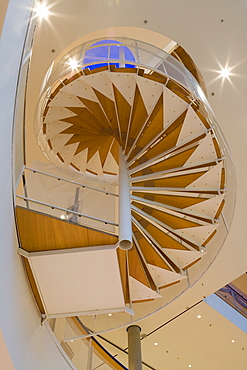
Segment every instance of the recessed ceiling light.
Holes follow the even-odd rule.
[[[63,213],[60,217],[61,219],[65,219],[65,215]]]
[[[107,313],[109,314],[107,315],[111,317],[112,315],[112,313]]]
[[[226,68],[222,68],[220,72],[220,76],[223,78],[227,78],[229,77],[231,73],[230,74],[231,68],[227,67]]]
[[[190,364],[187,366],[190,368],[193,366]]]
[[[79,65],[78,63],[79,62],[74,59],[70,58],[68,62],[68,64],[72,70],[73,70],[77,69]]]
[[[156,346],[160,343],[157,342],[155,342],[154,345]]]
[[[37,2],[35,9],[35,12],[38,18],[41,19],[47,19],[49,14],[49,11],[47,5],[45,3]]]
[[[73,340],[69,341],[72,342],[73,342]]]
[[[230,341],[233,343],[235,343],[235,340],[233,339]]]
[[[200,319],[202,317],[199,313],[199,315],[197,315],[197,318]]]

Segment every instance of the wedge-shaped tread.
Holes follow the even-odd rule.
[[[142,259],[141,259],[137,249],[135,245],[134,244],[130,251],[128,251],[129,271],[130,276],[131,276],[140,282],[148,287],[151,287],[146,273],[145,270]]]
[[[118,248],[117,251],[118,258],[119,264],[120,273],[122,282],[124,298],[125,299],[125,303],[130,303],[129,283],[128,272],[127,256],[127,252]]]
[[[156,251],[154,246],[151,245],[151,241],[148,241],[143,235],[137,228],[137,227],[133,225],[133,232],[136,238],[147,263],[157,266],[163,269],[165,269],[171,271],[171,269],[165,261],[161,258],[160,254]]]
[[[200,203],[207,199],[208,198],[204,198],[185,196],[180,196],[169,194],[170,195],[160,194],[145,194],[140,192],[138,193],[133,192],[132,195],[158,203],[165,205],[166,205],[177,208],[183,209],[192,205]]]
[[[154,299],[157,298],[162,298],[162,296],[144,284],[143,284],[138,280],[137,280],[131,276],[130,277],[130,293],[131,299],[133,303],[149,301]]]
[[[149,269],[151,274],[152,274],[154,280],[159,289],[165,288],[178,283],[182,280],[186,279],[186,276],[170,271],[165,270],[160,268],[160,267],[152,265],[153,264],[148,264]]]
[[[172,234],[168,234],[167,230],[162,229],[162,227],[159,227],[149,222],[144,218],[134,212],[133,213],[134,217],[152,237],[154,242],[157,241],[157,242],[161,247],[166,248],[178,249],[187,250],[186,246],[179,242]]]

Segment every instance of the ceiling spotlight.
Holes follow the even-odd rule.
[[[155,342],[154,345],[156,346],[160,343],[157,342]]]
[[[111,317],[112,315],[112,313],[107,313],[109,314],[107,315]]]
[[[230,74],[231,76],[230,70],[231,72],[231,68],[227,67],[226,68],[222,68],[220,72],[220,76],[223,78],[229,78]]]
[[[187,366],[190,368],[193,366],[190,364]]]
[[[65,215],[63,213],[60,217],[60,219],[65,219]]]
[[[235,343],[235,340],[233,339],[230,341],[233,343]]]
[[[68,62],[69,67],[73,70],[77,69],[79,65],[78,63],[79,62],[74,59],[70,58]]]
[[[202,317],[199,313],[199,315],[197,315],[197,318],[200,319]]]
[[[73,342],[73,340],[69,341],[72,342]]]
[[[49,14],[50,13],[46,4],[44,3],[38,2],[37,1],[36,6],[34,10],[36,14],[39,19],[47,19]]]

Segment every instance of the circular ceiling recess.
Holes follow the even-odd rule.
[[[36,126],[37,138],[43,152],[52,163],[61,169],[70,169],[80,174],[82,184],[84,178],[97,177],[118,184],[115,191],[120,195],[116,199],[116,221],[119,225],[114,234],[119,237],[116,250],[125,304],[132,312],[136,320],[162,307],[195,282],[208,267],[218,252],[228,232],[233,206],[234,190],[232,165],[228,149],[216,123],[201,86],[185,66],[184,61],[171,55],[175,47],[167,52],[139,41],[127,39],[90,41],[74,49],[50,69],[40,101]],[[115,326],[128,323],[129,313],[121,317]],[[94,326],[89,316],[84,316],[83,320]]]

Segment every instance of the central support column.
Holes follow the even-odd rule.
[[[131,370],[142,370],[141,345],[141,343],[140,336],[141,328],[136,325],[132,325],[127,328],[128,336],[128,369]]]
[[[130,192],[129,177],[128,170],[126,164],[124,156],[121,147],[119,147],[119,247],[124,250],[129,250],[132,246],[132,235],[131,214]]]

